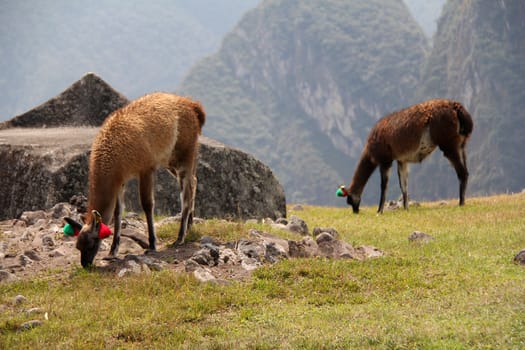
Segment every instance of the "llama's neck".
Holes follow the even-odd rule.
[[[368,180],[374,171],[378,164],[373,163],[369,155],[365,150],[362,155],[359,162],[355,172],[351,183],[349,187],[349,193],[356,195],[360,197]]]
[[[90,178],[88,200],[88,211],[87,216],[90,217],[92,210],[97,210],[102,216],[103,223],[109,224],[113,214],[117,195],[118,195],[119,185],[115,183],[111,176],[99,176],[101,174],[91,173]]]

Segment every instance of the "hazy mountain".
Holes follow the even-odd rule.
[[[419,78],[419,71],[424,59],[427,42],[423,33],[400,0],[349,1],[345,0],[268,0],[246,14],[235,29],[225,38],[218,53],[198,63],[183,82],[182,91],[203,100],[208,116],[205,134],[254,154],[269,165],[276,173],[286,189],[288,201],[324,204],[341,203],[334,197],[335,187],[344,182],[348,182],[369,128],[382,114],[410,103]]]
[[[193,63],[217,49],[224,34],[232,29],[245,11],[255,6],[259,0],[160,0],[150,1],[128,0],[91,1],[83,0],[30,0],[26,1],[1,1],[0,8],[1,35],[0,40],[0,121],[24,112],[54,96],[89,71],[95,72],[130,99],[154,90],[173,90]]]
[[[473,194],[484,194],[511,191],[521,191],[525,186],[525,163],[521,160],[525,151],[525,70],[525,2],[521,0],[479,0],[471,1],[449,0],[438,23],[438,30],[434,38],[434,47],[425,65],[420,93],[421,97],[452,97],[464,102],[474,118],[475,124],[472,140],[468,147],[470,178],[469,192]],[[449,171],[444,179],[437,181],[427,181],[415,184],[417,192],[426,197],[447,196],[455,195],[457,182],[453,173]],[[417,176],[430,179],[433,175],[446,173],[440,169],[449,166],[444,162],[434,161],[423,166]]]
[[[443,6],[447,0],[403,0],[407,5],[409,9],[413,16],[422,28],[427,36],[427,37],[432,38],[436,31],[437,27],[437,21],[441,14]]]

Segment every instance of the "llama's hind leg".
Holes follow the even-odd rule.
[[[400,187],[402,193],[403,201],[403,205],[404,209],[408,210],[408,188],[407,190],[408,184],[408,164],[404,162],[398,161],[397,162],[397,166],[398,164],[397,170]]]
[[[154,188],[155,172],[151,171],[141,175],[139,181],[140,193],[140,197],[141,205],[145,213],[147,222],[149,245],[148,251],[156,251],[156,238],[154,228],[153,214],[154,204]]]
[[[468,180],[469,175],[466,163],[466,156],[464,148],[460,148],[452,151],[443,150],[444,155],[450,161],[456,172],[459,182],[459,205],[462,206],[465,204],[465,194],[467,186]]]
[[[185,237],[187,232],[191,226],[193,219],[194,201],[197,182],[196,176],[194,175],[195,171],[179,170],[177,173],[179,178],[179,182],[181,194],[181,221],[180,228],[177,240],[174,245],[179,245],[184,243]]]

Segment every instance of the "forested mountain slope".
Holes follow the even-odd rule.
[[[520,0],[477,0],[473,1],[459,0],[449,0],[439,21],[433,49],[424,67],[419,95],[421,99],[438,96],[458,99],[464,103],[471,113],[475,122],[473,137],[468,147],[470,176],[469,192],[473,194],[485,194],[521,191],[525,186],[525,163],[523,159],[525,146],[525,2]],[[414,184],[415,192],[426,198],[436,198],[456,195],[457,182],[447,163],[435,158],[430,162],[415,170],[415,174],[420,180]],[[432,174],[443,174],[444,178],[435,178]]]
[[[268,0],[245,15],[237,27],[224,40],[220,51],[199,63],[182,83],[183,93],[199,97],[206,107],[208,116],[205,134],[254,154],[273,168],[285,186],[288,201],[327,204],[341,203],[334,196],[335,187],[349,180],[370,126],[385,113],[411,103],[427,48],[427,42],[422,31],[410,15],[406,6],[399,0],[346,1],[342,0]]]

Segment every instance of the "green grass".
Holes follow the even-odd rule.
[[[525,268],[512,263],[513,256],[525,246],[525,194],[469,199],[466,207],[458,208],[453,201],[443,206],[436,203],[426,203],[409,211],[386,212],[381,217],[375,214],[375,207],[365,207],[359,215],[353,215],[348,208],[305,207],[305,211],[293,213],[306,220],[310,230],[315,226],[334,226],[344,240],[355,245],[373,245],[385,251],[386,257],[360,262],[346,260],[308,259],[292,259],[259,269],[249,280],[221,285],[197,283],[191,276],[165,271],[120,279],[79,269],[46,278],[0,285],[0,303],[8,305],[0,314],[0,349],[98,349],[115,348],[138,349],[238,349],[334,349],[353,348],[396,349],[525,349]],[[193,240],[206,234],[223,240],[246,236],[250,228],[269,229],[262,225],[212,220],[197,226]],[[49,313],[49,319],[42,326],[28,331],[17,331],[17,324],[36,317],[24,315],[22,309],[37,305]],[[407,236],[416,229],[436,237],[433,242],[426,244],[410,243]],[[26,295],[27,305],[11,306],[11,299],[18,294]],[[158,233],[169,239],[168,233]]]

